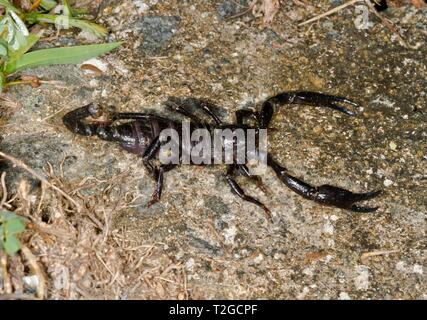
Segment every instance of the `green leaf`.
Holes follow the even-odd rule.
[[[8,211],[2,210],[4,211],[0,211],[0,249],[3,249],[7,254],[11,255],[15,253],[19,250],[21,246],[19,241],[16,235],[24,231],[25,230],[25,226],[24,222],[21,217],[20,217],[14,213]]]
[[[40,38],[37,35],[31,34],[30,33],[26,40],[26,44],[21,47],[16,51],[11,50],[9,53],[9,61],[12,63],[16,60],[18,59],[28,51],[38,42]]]
[[[13,11],[19,14],[21,13],[21,11],[10,3],[8,0],[0,0],[0,7],[4,7],[9,10]]]
[[[3,91],[5,83],[5,78],[4,74],[0,71],[0,94]]]
[[[68,0],[62,0],[62,3],[64,7],[64,14],[68,16],[72,16],[72,10]]]
[[[0,224],[4,223],[5,222],[10,219],[17,217],[17,215],[11,212],[5,210],[1,210],[3,211],[0,211]]]
[[[57,4],[57,2],[53,0],[42,0],[41,3],[42,8],[48,11],[52,10]]]
[[[75,17],[79,17],[84,16],[88,14],[89,14],[89,10],[88,10],[84,8],[72,8],[72,15]]]
[[[25,225],[22,220],[18,217],[16,217],[16,218],[8,220],[5,224],[4,222],[4,228],[8,236],[18,234],[24,231],[25,229]]]
[[[7,58],[8,56],[8,45],[6,41],[0,38],[0,58]]]
[[[95,23],[80,19],[74,18],[70,18],[70,24],[72,27],[76,27],[84,31],[92,33],[95,37],[100,38],[104,37],[106,36],[108,32],[106,28],[102,26]]]
[[[3,242],[3,246],[5,251],[8,255],[12,255],[19,251],[21,247],[21,245],[18,239],[14,236],[8,236]]]
[[[96,57],[112,50],[121,45],[120,41],[114,43],[100,44],[80,46],[57,48],[39,50],[27,53],[17,60],[12,62],[7,62],[5,71],[8,75],[26,68],[32,68],[44,65],[69,64],[77,64],[92,58]]]
[[[14,11],[10,11],[10,16],[13,20],[14,25],[16,29],[20,33],[24,36],[28,36],[29,34],[29,32],[25,24],[21,19]]]

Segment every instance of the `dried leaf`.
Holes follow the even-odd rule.
[[[27,75],[23,75],[22,77],[21,75],[21,80],[26,83],[27,83],[33,87],[34,88],[36,88],[40,86],[41,85],[40,80],[37,76]]]
[[[265,25],[266,25],[270,24],[273,20],[280,7],[280,3],[279,0],[264,0],[263,3],[263,7],[264,17],[263,21]]]
[[[304,259],[304,263],[309,264],[307,263],[312,263],[321,259],[328,255],[328,253],[323,251],[318,251],[320,252],[311,252],[307,253]]]
[[[95,66],[91,64],[82,64],[80,67],[80,69],[84,71],[86,73],[92,74],[98,76],[102,75],[102,70],[101,70]]]
[[[425,7],[426,5],[425,1],[421,0],[411,0],[412,3],[415,7],[420,9],[421,8]]]
[[[251,11],[252,9],[252,14],[256,17],[263,15],[264,16],[263,21],[263,22],[265,26],[270,24],[273,20],[280,7],[280,0],[253,0],[250,5]]]
[[[363,264],[367,264],[367,260],[371,257],[377,256],[386,255],[399,252],[399,250],[376,250],[378,251],[365,252],[361,255],[360,259]]]

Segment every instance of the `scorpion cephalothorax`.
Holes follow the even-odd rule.
[[[86,136],[91,136],[95,135],[104,140],[117,142],[126,150],[141,156],[143,164],[157,183],[156,189],[148,206],[160,200],[162,191],[164,173],[174,168],[176,164],[156,165],[152,162],[158,157],[162,143],[159,136],[163,129],[174,129],[179,133],[182,125],[180,121],[149,113],[111,113],[106,121],[98,121],[84,122],[87,117],[99,118],[100,108],[93,104],[89,104],[66,114],[63,119],[65,126],[74,133]],[[259,111],[244,109],[236,111],[236,122],[232,124],[224,124],[217,115],[218,107],[205,100],[171,98],[165,103],[170,109],[190,119],[191,130],[202,128],[215,129],[237,128],[248,129],[267,129],[274,113],[274,109],[284,104],[303,104],[331,108],[351,116],[355,113],[342,105],[346,104],[357,107],[357,103],[345,98],[312,92],[284,92],[268,99],[262,104]],[[371,199],[377,196],[381,191],[376,191],[364,193],[355,193],[335,186],[325,185],[315,187],[289,174],[287,169],[283,167],[268,154],[267,165],[272,168],[280,180],[293,191],[306,198],[319,203],[358,212],[372,212],[378,209],[377,207],[367,207],[359,206],[356,202]],[[226,179],[233,192],[244,200],[255,204],[263,209],[270,218],[270,211],[265,205],[253,197],[247,195],[235,180],[235,174],[240,173],[250,178],[257,179],[251,173],[246,164],[233,163],[227,165]],[[200,110],[213,121],[207,121],[195,113]],[[127,123],[112,124],[121,120],[127,120]],[[255,121],[256,125],[247,124]]]

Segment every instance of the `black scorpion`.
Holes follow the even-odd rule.
[[[142,162],[156,182],[157,186],[152,196],[149,206],[159,201],[162,193],[164,173],[174,168],[174,164],[154,164],[153,161],[158,158],[162,143],[159,138],[160,133],[163,129],[172,128],[180,133],[182,124],[180,121],[171,119],[152,113],[110,113],[108,121],[85,121],[90,117],[94,119],[98,118],[102,111],[96,104],[90,104],[67,113],[63,118],[63,122],[68,129],[74,133],[85,136],[96,136],[104,140],[117,142],[126,150],[142,157]],[[269,125],[275,109],[286,104],[301,104],[331,108],[351,116],[356,114],[342,105],[358,106],[358,104],[346,98],[312,92],[284,92],[270,98],[263,102],[259,111],[244,109],[235,112],[236,120],[235,124],[224,124],[220,119],[217,113],[218,107],[206,100],[196,99],[169,99],[166,104],[170,109],[190,119],[191,131],[199,128],[220,129],[266,129]],[[379,207],[369,207],[359,206],[356,202],[371,199],[380,194],[381,190],[363,193],[356,193],[331,185],[312,186],[288,173],[287,169],[280,165],[269,153],[267,159],[267,165],[273,169],[279,179],[292,190],[303,197],[322,204],[349,210],[355,212],[375,212]],[[237,173],[256,179],[249,171],[247,165],[234,163],[227,165],[226,179],[233,192],[241,198],[262,208],[270,219],[270,211],[265,205],[255,198],[246,194],[235,179]],[[194,108],[202,112],[213,121],[208,121],[196,115]],[[248,122],[255,122],[255,125],[249,125]],[[118,124],[112,123],[127,120]]]

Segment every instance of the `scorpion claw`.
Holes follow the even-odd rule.
[[[327,96],[326,97],[325,102],[327,106],[338,111],[345,113],[351,116],[355,116],[355,112],[352,111],[343,106],[339,104],[345,103],[352,106],[356,107],[360,107],[360,105],[353,101],[343,97]]]
[[[355,202],[368,200],[376,197],[383,191],[379,190],[365,193],[354,193],[350,191],[340,188],[328,185],[323,185],[318,188],[313,196],[314,201],[337,207],[350,210],[356,212],[371,212],[375,211],[379,208],[377,207],[372,208],[368,207],[361,207],[355,204]]]
[[[335,97],[335,99],[337,102],[346,103],[356,107],[360,107],[361,106],[357,103],[347,98],[341,97]]]
[[[355,113],[342,105],[342,104],[346,104],[350,105],[354,107],[359,107],[359,104],[351,100],[344,97],[336,96],[326,94],[311,92],[307,92],[303,91],[301,92],[295,92],[291,93],[287,92],[279,94],[266,100],[263,105],[263,109],[271,109],[271,104],[275,105],[292,104],[303,104],[330,108],[344,113],[351,116],[355,116]]]
[[[354,193],[352,194],[353,200],[354,202],[359,201],[367,200],[372,199],[381,194],[382,190],[375,190],[377,191],[373,191],[365,193]]]
[[[335,103],[330,103],[329,107],[333,109],[337,110],[346,114],[350,116],[355,116],[355,113],[352,111],[346,108]]]

